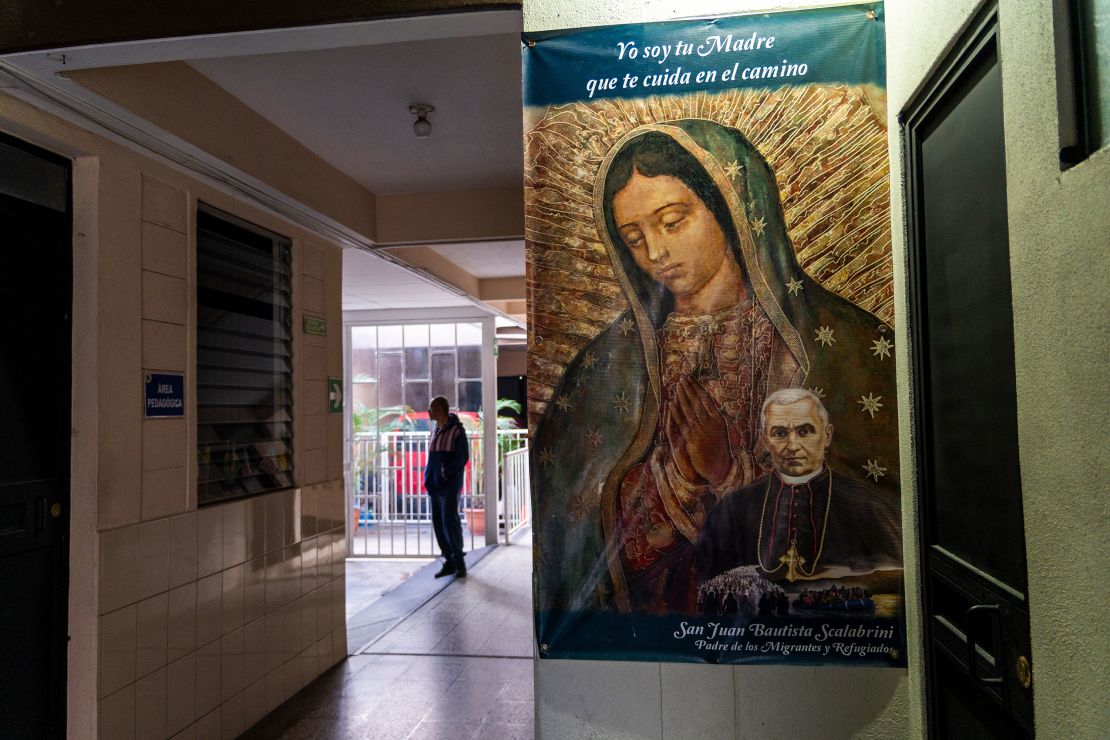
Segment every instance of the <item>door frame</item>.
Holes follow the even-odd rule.
[[[70,404],[67,476],[68,499],[66,623],[67,627],[64,717],[66,736],[79,736],[98,726],[99,626],[99,536],[98,513],[99,416],[98,349],[98,294],[101,174],[99,156],[86,147],[83,132],[76,136],[69,134],[75,124],[68,120],[42,125],[30,125],[17,109],[10,117],[0,112],[0,134],[19,145],[69,163],[69,208],[70,232],[68,285],[70,293],[69,320],[69,396]]]
[[[67,415],[58,421],[53,441],[61,468],[57,472],[63,509],[60,517],[62,530],[52,555],[56,576],[50,586],[52,620],[49,677],[50,703],[57,716],[52,719],[52,727],[60,732],[59,737],[68,735],[69,660],[70,624],[72,608],[70,601],[72,511],[72,453],[71,435],[74,392],[73,354],[74,246],[72,235],[74,223],[74,169],[72,160],[0,129],[0,143],[63,167],[65,171],[66,200],[61,231],[69,236],[62,250],[63,269],[54,274],[60,289],[56,299],[63,305],[55,307],[64,311],[64,337],[53,338],[60,344],[59,362],[63,365],[57,376],[59,386],[65,389]]]
[[[1000,66],[1002,61],[997,0],[990,0],[976,11],[925,83],[911,96],[898,116],[905,170],[905,207],[907,251],[907,327],[912,350],[910,361],[910,379],[916,489],[915,515],[919,530],[917,540],[918,555],[921,566],[918,581],[920,592],[924,682],[923,686],[926,730],[929,737],[934,737],[935,728],[939,727],[937,698],[932,689],[937,681],[935,661],[931,656],[936,628],[931,617],[932,592],[929,575],[930,563],[936,556],[931,553],[931,535],[934,525],[927,507],[926,494],[930,489],[928,430],[926,422],[931,416],[926,400],[927,390],[925,303],[926,276],[922,267],[924,255],[924,201],[921,186],[921,127],[956,87],[964,83],[984,54],[993,53]],[[1000,591],[1013,592],[1008,586],[983,572],[983,577]],[[1027,593],[1022,599],[1028,609]],[[1003,698],[1003,706],[1010,709]]]

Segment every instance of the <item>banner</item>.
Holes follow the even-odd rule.
[[[535,554],[534,605],[541,657],[676,661],[905,665],[901,531],[882,4],[525,35],[524,60],[527,278],[530,299],[529,404]]]

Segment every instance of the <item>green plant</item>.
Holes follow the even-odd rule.
[[[507,416],[501,416],[500,413],[507,410],[518,414],[522,414],[522,407],[520,403],[514,399],[504,398],[498,398],[496,402],[496,414],[497,412],[496,424],[498,429],[512,429],[519,428],[516,420]],[[477,415],[479,427],[484,420],[484,413],[480,410]]]
[[[518,428],[518,424],[516,420],[510,417],[500,415],[501,412],[507,410],[519,415],[523,412],[522,405],[517,401],[513,399],[503,398],[497,398],[497,411],[498,415],[497,422],[498,429],[509,429]]]
[[[504,454],[515,449],[516,440],[510,436],[497,434],[497,443],[498,487],[500,491],[500,481]],[[513,399],[505,398],[498,398],[496,404],[497,411],[509,410],[519,414],[523,411],[521,404]],[[518,428],[516,420],[510,417],[505,417],[498,415],[496,423],[497,430],[506,430]],[[485,505],[484,496],[478,495],[469,500],[471,505],[465,508],[476,510],[484,509]],[[474,428],[469,431],[478,431],[484,422],[484,414],[479,410]]]
[[[411,431],[415,429],[415,423],[413,417],[414,411],[412,407],[405,405],[371,408],[357,402],[352,414],[353,430],[355,434],[388,432],[395,431]]]
[[[356,494],[367,494],[376,489],[375,479],[378,473],[378,465],[383,448],[380,435],[384,432],[411,431],[415,429],[411,407],[398,405],[390,407],[372,408],[357,402],[352,412],[352,427],[356,440],[361,436],[363,447],[360,454],[352,456],[351,473],[356,489]]]

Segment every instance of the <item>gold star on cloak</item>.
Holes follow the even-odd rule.
[[[626,335],[632,331],[635,327],[635,323],[630,317],[626,317],[625,319],[620,322],[619,328],[622,335]]]
[[[598,447],[603,443],[603,438],[599,430],[591,429],[586,431],[586,443],[594,447]]]
[[[564,412],[568,412],[573,407],[569,399],[566,395],[563,395],[558,398],[555,403],[560,410]]]
[[[540,463],[542,466],[547,467],[553,464],[555,458],[553,453],[549,448],[545,448],[540,451],[539,458]]]
[[[725,167],[725,174],[730,180],[734,180],[740,173],[743,169],[743,166],[739,165],[738,160],[734,160]]]
[[[763,236],[766,225],[766,221],[761,217],[753,220],[751,224],[752,230],[759,236]]]
[[[891,357],[890,349],[893,347],[893,343],[883,337],[874,341],[872,346],[873,354],[882,360],[885,357]]]
[[[869,413],[872,419],[876,412],[883,406],[880,402],[882,396],[874,397],[870,392],[866,397],[862,396],[860,398],[857,402],[861,404],[862,408],[861,411]]]
[[[827,326],[823,326],[816,330],[815,341],[828,347],[837,340],[833,336],[834,330]]]
[[[876,483],[879,479],[879,478],[884,476],[887,469],[888,468],[878,465],[877,460],[872,460],[868,459],[866,465],[862,466],[867,472],[867,477],[872,477]]]
[[[580,493],[572,497],[568,503],[568,513],[575,521],[580,521],[591,515],[594,507],[594,500],[584,493]]]
[[[820,399],[824,399],[825,395],[823,388],[819,387],[812,387],[808,389]]]
[[[803,288],[802,282],[797,279],[792,279],[785,284],[790,295],[798,295]]]
[[[583,369],[592,369],[596,363],[598,359],[593,353],[587,352],[583,358]]]
[[[630,401],[624,391],[622,391],[614,397],[613,404],[614,407],[621,416],[629,412],[630,408]]]

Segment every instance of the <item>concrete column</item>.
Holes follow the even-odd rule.
[[[495,319],[490,316],[482,319],[482,384],[483,392],[482,405],[484,422],[483,427],[483,489],[485,493],[485,544],[496,544],[498,532],[497,502],[498,496],[497,414],[496,410],[497,388]]]

